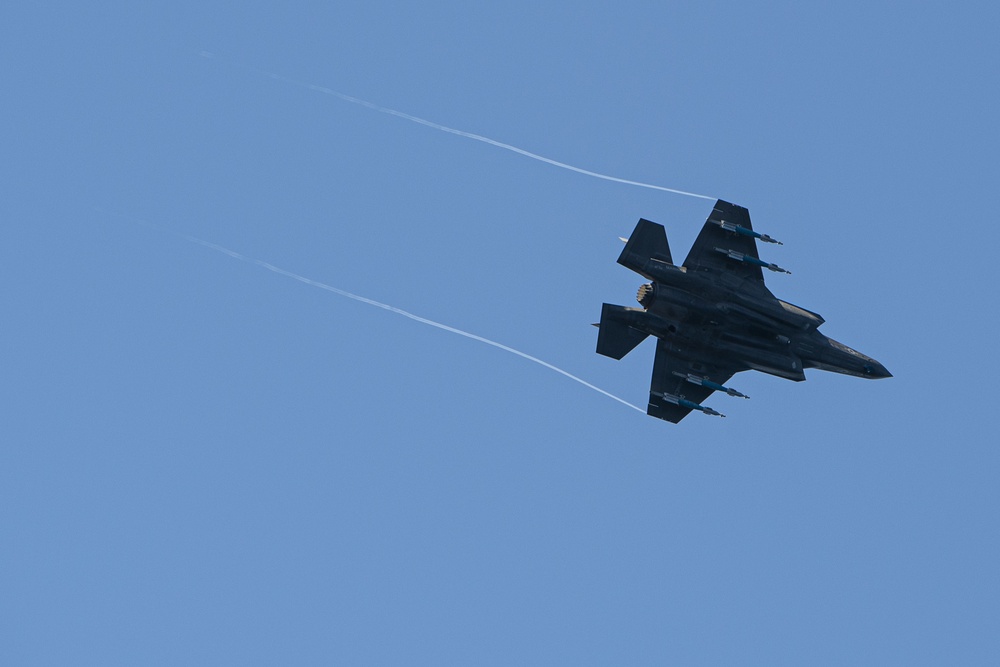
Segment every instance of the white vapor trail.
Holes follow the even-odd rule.
[[[645,414],[643,409],[624,400],[568,372],[538,358],[497,342],[414,314],[387,304],[358,295],[308,278],[273,265],[265,261],[246,256],[216,244],[186,234],[177,234],[188,241],[194,243],[298,281],[339,295],[366,304],[397,314],[418,322],[489,345],[518,356],[556,372],[620,403]]]
[[[254,69],[259,73],[270,78],[335,97],[343,101],[358,105],[375,111],[404,119],[437,130],[480,142],[519,154],[538,161],[581,174],[608,181],[666,192],[713,201],[717,198],[663,186],[630,180],[599,173],[578,167],[536,154],[520,148],[484,136],[453,128],[358,98],[335,91],[329,88],[297,80],[259,69]],[[214,54],[203,50],[200,55],[206,58],[213,58]]]

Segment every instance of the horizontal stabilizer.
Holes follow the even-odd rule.
[[[647,332],[636,329],[629,325],[628,321],[645,315],[645,312],[639,309],[623,307],[604,303],[602,309],[597,348],[597,353],[619,360],[625,356],[648,336]]]
[[[652,259],[661,263],[672,264],[672,258],[664,227],[657,223],[644,219],[640,219],[619,258],[618,263],[650,279],[655,278],[646,270]]]

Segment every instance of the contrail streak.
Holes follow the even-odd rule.
[[[480,142],[519,154],[538,161],[581,174],[600,179],[628,185],[668,192],[681,195],[713,201],[718,198],[662,186],[630,180],[599,173],[578,167],[536,154],[520,148],[484,136],[453,128],[358,98],[335,91],[329,88],[297,80],[270,72],[253,68],[256,72],[273,79],[335,97],[343,101],[358,105],[382,113],[394,116],[437,130]],[[214,54],[203,50],[199,55],[206,58],[213,58]]]
[[[635,410],[645,413],[643,409],[624,400],[568,372],[540,359],[500,343],[414,314],[387,304],[364,297],[311,279],[281,268],[267,262],[244,255],[221,246],[186,234],[177,234],[182,238],[188,241],[216,251],[236,259],[247,262],[314,287],[403,316],[412,320],[495,347],[545,367]]]

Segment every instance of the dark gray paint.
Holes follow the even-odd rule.
[[[658,338],[647,414],[676,423],[693,410],[716,415],[720,414],[700,403],[716,390],[747,398],[725,384],[737,371],[756,370],[797,381],[805,380],[804,368],[816,368],[871,379],[892,377],[881,363],[821,334],[817,329],[824,321],[820,315],[777,299],[764,284],[763,267],[775,272],[790,273],[775,264],[759,260],[756,241],[779,242],[753,230],[747,209],[719,199],[682,266],[674,265],[663,226],[644,219],[639,221],[617,262],[652,281],[640,287],[637,297],[642,309],[603,304],[597,352],[619,360],[649,335]]]

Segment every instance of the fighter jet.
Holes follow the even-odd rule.
[[[682,266],[674,265],[663,225],[641,218],[617,261],[652,282],[640,286],[636,297],[642,308],[603,304],[596,352],[619,361],[650,334],[657,338],[647,414],[676,424],[693,410],[716,416],[725,416],[702,403],[712,392],[719,391],[735,397],[749,398],[726,383],[740,371],[755,370],[796,381],[805,381],[804,368],[815,368],[871,379],[892,377],[880,362],[818,332],[825,320],[818,314],[776,298],[764,284],[763,269],[781,273],[791,272],[759,258],[756,241],[781,244],[771,237],[753,230],[747,209],[719,199]]]

